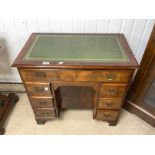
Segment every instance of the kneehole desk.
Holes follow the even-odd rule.
[[[121,109],[123,103],[128,89],[131,84],[134,72],[138,65],[136,60],[123,34],[81,34],[37,33],[33,33],[28,40],[14,62],[12,66],[17,68],[21,77],[31,104],[36,120],[38,124],[43,124],[48,120],[58,118],[62,109],[92,109],[92,118],[100,120],[108,121],[110,125],[116,125]]]

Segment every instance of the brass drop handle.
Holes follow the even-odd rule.
[[[42,92],[49,90],[48,89],[48,87],[34,87],[34,90],[39,93]]]
[[[109,89],[109,93],[112,95],[119,93],[118,92],[118,90],[116,89]]]
[[[37,92],[43,92],[44,91],[43,87],[34,87],[34,90]]]
[[[105,102],[106,106],[110,107],[111,106],[114,104],[111,102],[106,102],[106,104]]]
[[[46,76],[45,72],[35,72],[35,76],[41,78],[45,78]]]
[[[39,105],[44,105],[48,102],[44,101],[41,101],[40,100]]]
[[[111,81],[116,77],[112,74],[107,74],[105,75],[108,80]]]
[[[49,117],[49,113],[44,113],[45,118],[46,117]]]
[[[107,118],[110,117],[110,114],[108,113],[103,115]]]

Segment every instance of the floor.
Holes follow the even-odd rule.
[[[63,134],[68,135],[66,134],[74,135],[72,134],[83,135],[122,135],[126,134],[149,135],[154,135],[155,133],[155,128],[154,128],[136,116],[132,114],[131,114],[125,110],[122,110],[119,121],[117,125],[118,126],[109,126],[107,122],[100,121],[94,120],[92,118],[92,111],[86,110],[67,110],[62,113],[62,118],[59,120],[55,120],[46,122],[45,125],[37,125],[28,99],[26,94],[24,92],[23,94],[19,94],[17,95],[21,98],[20,99],[17,103],[10,117],[6,126],[6,130],[5,134],[8,135],[38,135],[55,134],[55,135],[59,134]]]

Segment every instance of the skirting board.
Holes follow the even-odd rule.
[[[2,92],[6,93],[4,92],[8,93],[6,92],[10,92],[19,93],[17,92],[21,93],[23,92],[24,93],[25,93],[25,89],[22,83],[5,83],[1,82],[0,85],[0,92],[4,93]]]
[[[131,113],[136,115],[148,123],[154,127],[155,127],[155,116],[153,115],[152,115],[146,111],[146,110],[132,102],[128,100],[125,100],[124,105],[123,103],[123,108],[130,112]]]

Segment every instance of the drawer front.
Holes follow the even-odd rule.
[[[98,102],[98,109],[119,109],[121,107],[122,99],[118,98],[113,99],[115,98],[100,98]]]
[[[110,120],[108,121],[112,120],[116,120],[118,116],[118,113],[120,112],[113,110],[97,110],[97,112],[96,119],[103,120]]]
[[[31,98],[31,103],[33,107],[38,108],[54,108],[54,102],[52,97],[48,98]]]
[[[55,110],[53,109],[48,108],[50,109],[45,108],[47,109],[43,108],[36,108],[34,109],[35,117],[47,117],[47,118],[51,117],[49,118],[53,117],[51,118],[56,117]]]
[[[117,97],[115,98],[122,98],[124,94],[126,89],[126,85],[113,85],[115,84],[112,85],[108,84],[110,85],[106,84],[102,84],[101,86],[100,93],[100,97],[104,98],[108,97],[107,98]]]
[[[33,96],[51,96],[51,92],[50,85],[49,83],[26,83],[27,90],[30,95]]]
[[[20,69],[20,73],[22,77],[25,81],[93,81],[112,82],[122,82],[120,83],[128,82],[130,77],[131,71],[132,70],[64,70],[58,69],[60,70],[53,69],[49,69],[39,70],[35,69],[31,70],[25,69]]]

